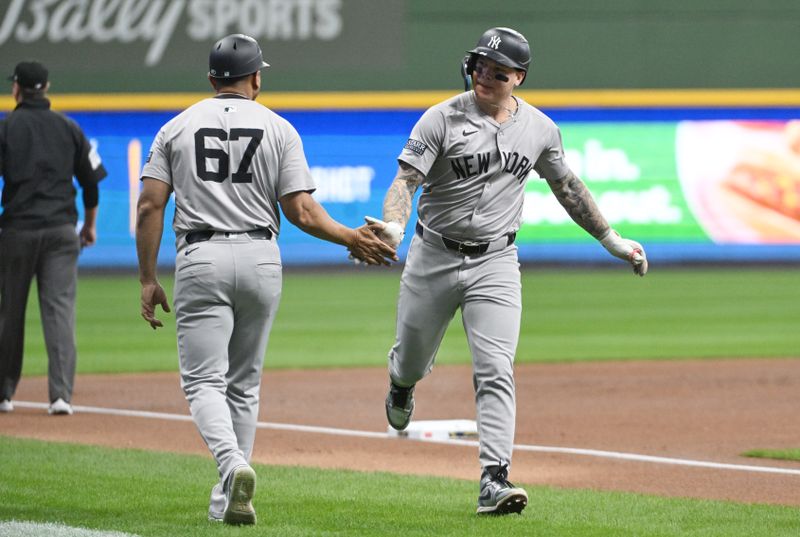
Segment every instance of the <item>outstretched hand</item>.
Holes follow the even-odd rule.
[[[163,323],[155,317],[155,310],[157,305],[161,305],[164,312],[171,312],[170,307],[165,293],[162,287],[156,282],[150,283],[142,284],[141,295],[141,315],[150,325],[154,330],[159,327],[163,327]]]
[[[600,242],[611,254],[630,263],[632,265],[634,273],[640,276],[644,276],[648,270],[648,261],[643,246],[638,242],[628,239],[624,239],[613,228]]]
[[[368,224],[355,229],[354,238],[348,248],[353,258],[365,263],[372,265],[390,265],[390,261],[399,261],[395,249],[379,238],[378,234],[383,227],[378,224]]]

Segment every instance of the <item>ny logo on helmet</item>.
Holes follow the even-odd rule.
[[[501,40],[499,36],[492,36],[488,44],[488,47],[494,48],[496,50],[498,49],[501,42]]]

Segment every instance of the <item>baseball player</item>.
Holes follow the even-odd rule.
[[[559,129],[547,116],[512,93],[526,78],[531,59],[528,41],[518,32],[508,28],[487,29],[465,59],[464,72],[473,89],[431,107],[421,116],[400,154],[398,172],[384,199],[380,236],[395,248],[402,239],[416,190],[423,188],[418,204],[418,221],[402,274],[397,309],[396,341],[389,354],[390,389],[385,402],[388,423],[398,431],[407,427],[413,413],[415,385],[431,371],[442,337],[457,308],[461,310],[472,359],[480,445],[479,456],[482,470],[477,514],[519,513],[527,506],[527,492],[508,481],[515,430],[515,391],[513,369],[521,316],[521,283],[515,236],[520,224],[526,181],[532,171],[544,178],[566,212],[612,254],[629,262],[637,275],[645,275],[648,266],[642,245],[622,238],[610,228],[583,182],[572,172],[565,161]]]
[[[281,293],[282,272],[277,237],[280,230],[279,203],[286,217],[301,229],[321,239],[347,246],[354,257],[370,264],[387,264],[396,258],[395,250],[380,240],[368,225],[354,230],[335,222],[311,196],[315,188],[297,131],[286,120],[254,101],[261,88],[261,69],[268,67],[256,40],[237,33],[223,38],[214,45],[209,55],[209,81],[217,94],[188,108],[161,128],[155,139],[142,172],[143,187],[139,200],[136,238],[141,286],[141,315],[154,329],[163,325],[155,316],[156,305],[170,312],[166,295],[156,278],[156,260],[163,228],[164,211],[171,192],[175,193],[176,266],[174,295],[181,382],[194,422],[217,463],[220,479],[212,490],[208,518],[232,524],[254,524],[257,517],[252,505],[256,476],[249,464],[255,435],[263,359]]]

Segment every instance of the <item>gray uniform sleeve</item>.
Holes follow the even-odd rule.
[[[445,139],[446,127],[444,114],[438,108],[429,108],[422,116],[414,127],[408,140],[399,156],[397,161],[402,161],[412,166],[424,175],[427,175],[440,153]]]
[[[169,153],[166,142],[166,136],[165,127],[163,127],[156,136],[152,144],[141,174],[142,178],[148,177],[162,181],[172,186],[172,177]]]
[[[301,138],[295,128],[287,122],[286,127],[286,140],[280,163],[280,177],[277,194],[279,198],[291,193],[301,191],[313,192],[316,188],[305,156]]]
[[[535,171],[539,174],[540,177],[552,180],[557,180],[565,177],[570,170],[565,159],[560,129],[553,124],[550,130],[545,150],[541,153],[534,166]]]

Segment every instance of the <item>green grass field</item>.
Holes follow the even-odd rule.
[[[478,488],[476,482],[357,472],[258,466],[259,486],[256,503],[261,519],[256,529],[220,527],[204,521],[208,488],[214,479],[214,466],[208,458],[26,441],[0,436],[0,520],[31,520],[134,533],[142,536],[275,535],[286,536],[385,535],[690,536],[794,536],[800,534],[800,511],[796,508],[660,498],[642,495],[529,487],[530,506],[522,516],[486,520],[472,515]],[[654,269],[645,279],[620,270],[528,270],[523,276],[525,310],[517,360],[521,362],[676,359],[723,357],[800,357],[800,272],[790,269]],[[392,340],[399,272],[360,268],[348,272],[320,273],[286,270],[282,305],[272,335],[266,363],[269,368],[304,368],[354,366],[385,367],[385,357]],[[78,303],[79,373],[177,370],[174,315],[160,313],[166,328],[153,332],[139,316],[139,285],[134,275],[81,276]],[[46,370],[46,359],[34,295],[29,305],[24,375],[42,375]],[[457,316],[440,351],[439,363],[469,363],[467,345]],[[171,296],[171,277],[162,279]]]
[[[767,537],[796,536],[800,526],[797,509],[775,506],[744,505],[726,502],[667,499],[634,494],[563,490],[529,486],[530,505],[521,516],[483,518],[473,515],[478,485],[472,481],[287,467],[255,466],[259,478],[255,504],[260,520],[255,528],[233,528],[207,522],[205,501],[216,472],[207,458],[128,450],[118,450],[13,439],[0,436],[0,458],[3,462],[0,483],[0,520],[59,522],[70,526],[129,532],[145,537],[190,537],[255,535],[294,536],[477,536],[482,535],[584,537],[646,536],[651,537]]]
[[[748,268],[714,269],[655,269],[644,278],[635,277],[621,266],[616,270],[532,270],[523,272],[524,314],[517,357],[518,363],[615,359],[632,360],[721,357],[800,357],[800,271],[789,268],[769,270]],[[395,306],[400,272],[376,269],[356,268],[348,272],[314,273],[286,270],[283,296],[266,359],[266,368],[383,366],[394,337]],[[139,285],[135,276],[82,276],[79,283],[78,316],[79,373],[177,370],[174,314],[159,314],[166,327],[155,332],[139,317]],[[46,357],[34,292],[28,307],[24,375],[38,375],[46,372]],[[470,359],[458,314],[445,338],[436,363],[469,363]],[[161,279],[171,298],[172,278],[167,274]]]
[[[763,449],[755,449],[743,453],[744,456],[756,458],[761,458],[779,460],[783,460],[800,461],[800,449],[775,450]]]

